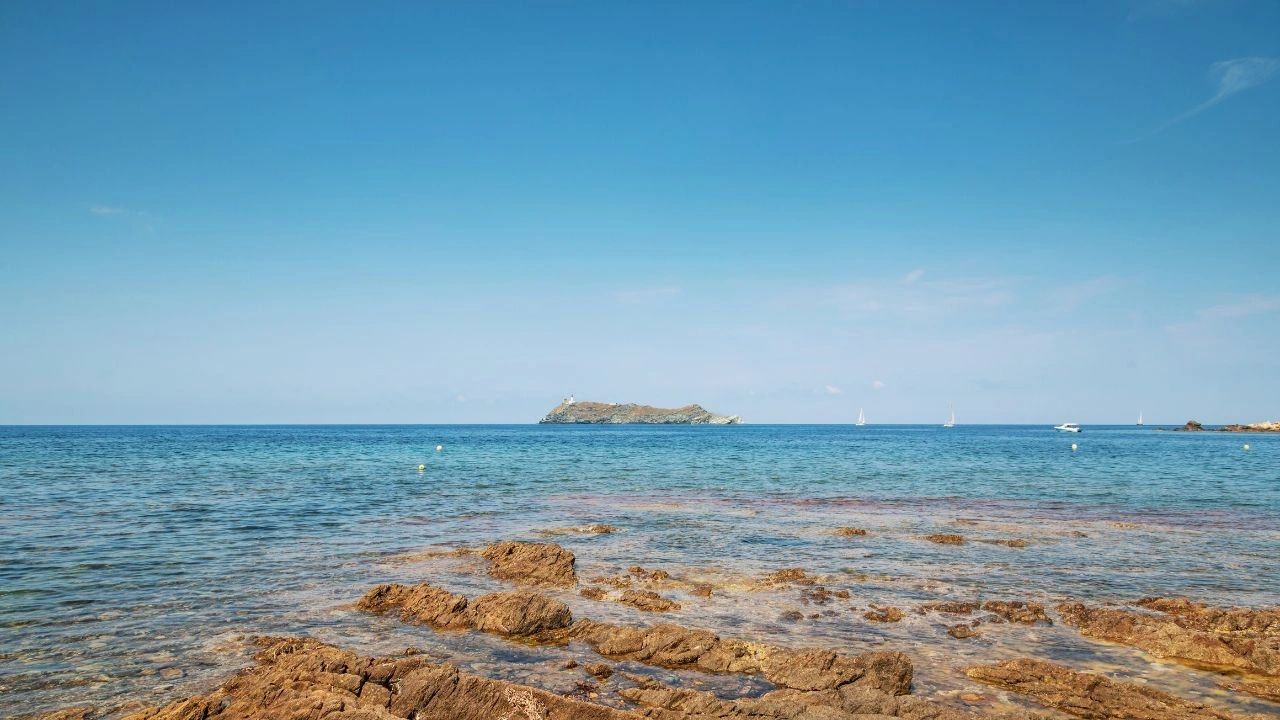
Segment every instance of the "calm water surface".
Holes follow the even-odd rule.
[[[992,626],[976,641],[950,640],[939,618],[912,615],[893,626],[865,622],[860,611],[873,602],[908,606],[938,599],[1015,598],[1104,602],[1175,593],[1215,603],[1260,606],[1280,603],[1280,436],[1164,433],[1148,428],[1092,428],[1071,437],[1043,427],[807,426],[674,427],[598,426],[222,426],[214,427],[0,427],[0,716],[8,717],[85,701],[115,707],[132,699],[158,703],[215,685],[247,658],[246,634],[309,634],[364,652],[393,652],[411,645],[484,674],[564,689],[575,679],[555,669],[579,648],[525,648],[477,634],[443,634],[353,612],[348,606],[375,582],[429,580],[468,593],[500,588],[467,559],[424,559],[424,550],[551,536],[578,554],[580,576],[615,573],[637,563],[726,585],[786,566],[827,574],[827,587],[851,589],[857,611],[788,624],[778,617],[801,606],[795,592],[726,591],[709,600],[688,599],[676,621],[781,643],[838,646],[852,652],[879,646],[902,647],[917,661],[917,692],[945,699],[974,688],[960,673],[964,665],[1029,654],[1125,675],[1241,710],[1277,713],[1276,705],[1241,700],[1215,688],[1215,677],[1084,640],[1071,629]],[[613,603],[595,603],[564,593],[577,615],[628,622],[655,620]],[[975,542],[952,548],[919,540],[930,532],[959,532],[972,540],[1025,538],[1033,545],[1021,550]],[[759,692],[750,679],[700,678],[725,694]],[[562,530],[600,521],[622,528],[616,535],[590,536]],[[867,527],[871,535],[857,541],[832,537],[832,527]],[[675,682],[689,681],[688,673],[655,673]]]

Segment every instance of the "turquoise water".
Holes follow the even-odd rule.
[[[746,426],[732,427],[532,426],[0,427],[0,715],[15,715],[77,702],[163,701],[218,681],[245,659],[242,634],[305,633],[374,653],[415,645],[487,674],[555,685],[539,673],[555,651],[514,650],[490,638],[441,635],[352,612],[346,606],[377,581],[430,579],[470,592],[497,587],[470,566],[413,558],[423,550],[552,535],[578,554],[581,576],[640,564],[721,579],[795,566],[841,578],[866,602],[909,604],[946,597],[988,596],[1098,602],[1177,594],[1222,604],[1273,605],[1280,601],[1280,436],[1156,432],[1151,428],[1089,428],[1077,436],[1029,426],[867,426]],[[1213,684],[1180,667],[1147,668],[1132,651],[1091,645],[1056,627],[1031,637],[995,634],[981,646],[945,647],[924,620],[883,627],[835,620],[784,628],[775,619],[794,596],[729,592],[677,620],[794,642],[905,645],[922,658],[917,691],[945,695],[963,686],[953,667],[967,660],[1027,652],[1111,667],[1208,694]],[[929,532],[959,532],[973,539],[1025,538],[1033,543],[1023,551],[975,542],[956,548],[919,541]],[[573,598],[575,614],[637,621],[634,611]],[[619,526],[617,535],[587,536],[561,530],[598,521]],[[832,540],[832,527],[865,526],[872,534],[857,542]]]

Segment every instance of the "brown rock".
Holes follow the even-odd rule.
[[[996,614],[1008,621],[1026,624],[1034,624],[1038,622],[1043,622],[1047,624],[1052,624],[1050,618],[1046,615],[1044,606],[1038,603],[1019,601],[988,601],[982,604],[982,609]]]
[[[698,583],[693,585],[690,590],[691,594],[699,597],[710,598],[712,595],[715,587],[709,583]]]
[[[1032,659],[1017,659],[995,665],[971,667],[966,671],[968,676],[985,683],[1030,696],[1042,704],[1079,717],[1095,720],[1230,720],[1238,717],[1196,702],[1168,694],[1141,684],[1113,680],[1101,675],[1077,672],[1063,666]]]
[[[524,592],[509,592],[488,594],[477,598],[471,603],[475,630],[511,636],[530,636],[569,627],[573,619],[567,604],[540,594]]]
[[[863,614],[863,618],[876,622],[889,623],[901,621],[905,615],[902,609],[895,607],[891,607],[877,608],[873,607]]]
[[[622,595],[619,602],[629,605],[646,612],[666,612],[678,610],[682,607],[676,602],[663,597],[654,592],[645,590],[625,590]]]
[[[86,705],[63,709],[56,711],[35,716],[31,720],[93,720],[101,716],[95,707]]]
[[[451,720],[636,720],[636,714],[565,698],[545,691],[463,673],[453,666],[429,664],[422,656],[394,658],[364,658],[314,640],[268,638],[256,659],[257,664],[235,676],[217,690],[128,716],[127,720],[405,720],[412,718],[447,718]]]
[[[405,621],[426,624],[438,629],[462,629],[472,627],[473,621],[466,598],[425,583],[413,586],[394,584],[380,585],[371,590],[358,602],[356,607],[367,612],[381,614],[396,610]]]
[[[1225,670],[1243,670],[1265,675],[1280,675],[1280,636],[1275,635],[1274,610],[1254,611],[1240,608],[1222,609],[1209,608],[1184,601],[1151,599],[1143,601],[1148,608],[1168,608],[1175,613],[1151,614],[1116,608],[1091,608],[1079,603],[1064,603],[1057,607],[1064,622],[1077,628],[1087,637],[1134,646],[1158,658],[1172,659]]]
[[[595,587],[585,587],[579,590],[579,595],[586,598],[599,601],[604,599],[607,594],[603,589]]]
[[[867,530],[862,528],[850,527],[839,527],[834,531],[837,536],[850,538],[855,537],[862,537],[868,535]]]
[[[584,528],[584,532],[591,534],[610,534],[615,533],[619,530],[614,526],[607,524],[593,524]]]
[[[804,619],[804,613],[794,610],[783,612],[778,619],[788,622],[798,622]]]
[[[761,580],[761,584],[768,586],[799,585],[812,585],[817,582],[817,578],[806,574],[804,570],[800,568],[790,568],[776,571],[767,575]]]
[[[960,545],[964,544],[965,540],[963,536],[956,534],[932,534],[923,537],[928,541],[936,544],[953,545]]]
[[[631,575],[637,576],[641,580],[658,582],[669,579],[670,575],[667,571],[661,570],[657,570],[649,571],[640,566],[631,566],[628,571]]]
[[[575,557],[571,552],[554,543],[529,543],[508,541],[494,544],[484,549],[481,554],[490,561],[489,574],[494,577],[527,584],[563,587],[573,587],[577,582],[574,569]]]
[[[1274,702],[1280,703],[1280,678],[1272,678],[1255,676],[1247,678],[1239,678],[1225,681],[1219,684],[1223,688],[1242,692]]]
[[[600,680],[605,680],[611,677],[614,672],[610,666],[604,663],[594,663],[583,666],[583,670],[588,674]]]
[[[976,631],[972,626],[965,624],[958,624],[948,628],[947,633],[951,636],[958,639],[964,639],[973,637],[977,635]]]

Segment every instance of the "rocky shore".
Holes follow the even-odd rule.
[[[254,663],[215,689],[164,705],[129,710],[125,720],[617,720],[632,718],[664,720],[942,720],[1084,718],[1092,720],[1243,720],[1254,718],[1152,686],[1033,657],[971,663],[962,672],[970,681],[1018,697],[1043,710],[989,707],[981,692],[966,692],[953,704],[912,694],[917,659],[891,647],[835,648],[777,644],[671,621],[650,623],[653,612],[679,612],[681,605],[656,591],[705,599],[727,592],[798,592],[801,603],[832,617],[856,612],[872,623],[903,623],[907,617],[937,617],[951,623],[948,642],[979,643],[983,625],[994,624],[1028,633],[1061,624],[1092,640],[1136,647],[1152,657],[1185,663],[1200,672],[1218,673],[1223,691],[1280,701],[1280,609],[1217,608],[1183,598],[1146,598],[1124,607],[1095,607],[1079,602],[1060,602],[1054,616],[1046,605],[1026,599],[984,599],[923,603],[913,608],[872,605],[864,612],[848,589],[827,589],[828,579],[797,568],[782,569],[728,588],[636,565],[622,575],[578,578],[576,554],[556,543],[506,542],[448,553],[508,588],[472,597],[428,582],[382,584],[368,590],[353,609],[444,632],[485,634],[516,647],[565,648],[575,654],[559,671],[580,674],[574,692],[562,693],[467,672],[411,649],[395,656],[367,657],[311,638],[258,637]],[[628,623],[577,617],[562,597],[626,604],[637,614]],[[688,677],[746,677],[765,684],[766,691],[723,697]],[[85,705],[41,716],[43,720],[89,720],[122,714]]]
[[[628,403],[624,404],[568,400],[549,411],[539,422],[543,424],[711,424],[715,425],[740,424],[742,419],[737,415],[725,416],[714,414],[696,404],[670,409]]]

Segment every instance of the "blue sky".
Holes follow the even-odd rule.
[[[756,422],[848,422],[864,407],[871,422],[940,422],[953,400],[961,422],[1114,422],[1253,421],[1280,415],[1280,3],[1136,0],[1129,3],[318,3],[301,10],[273,3],[2,3],[0,21],[0,422],[527,422],[565,396],[670,405],[694,402]]]

